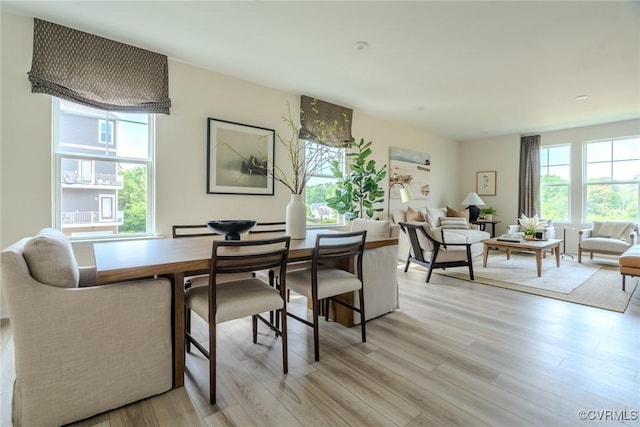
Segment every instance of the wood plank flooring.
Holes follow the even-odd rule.
[[[360,327],[346,328],[336,323],[321,323],[321,362],[313,362],[312,329],[289,318],[289,375],[282,375],[280,342],[262,326],[258,345],[251,344],[251,321],[243,319],[218,325],[218,404],[208,405],[207,360],[195,351],[187,356],[185,387],[73,424],[77,426],[415,426],[507,426],[640,425],[640,291],[634,295],[626,312],[621,314],[433,274],[430,284],[424,284],[425,272],[411,269],[407,274],[398,269],[401,310],[367,322],[367,343],[360,343]],[[10,323],[4,320],[1,329],[0,426],[10,426],[11,387],[13,379],[13,350]],[[304,298],[293,298],[289,310],[304,315],[306,308]],[[195,319],[194,330],[203,337],[205,324]],[[580,419],[580,411],[587,411],[587,419]]]

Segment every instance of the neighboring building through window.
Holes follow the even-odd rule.
[[[541,210],[539,214],[541,218],[550,219],[560,222],[569,222],[571,184],[570,144],[565,145],[551,146],[542,147],[540,150],[540,188]]]
[[[305,202],[307,210],[307,225],[311,226],[315,225],[338,224],[338,216],[335,211],[327,206],[326,202],[326,198],[333,195],[336,187],[337,178],[332,173],[330,167],[331,160],[338,160],[344,166],[344,160],[345,148],[331,147],[310,142],[307,142],[305,149],[305,159],[312,159],[315,164],[319,165],[314,172],[309,180],[305,189]]]
[[[104,120],[100,119],[98,122],[99,127],[100,143],[112,145],[114,141],[113,135],[114,121],[110,120]]]
[[[88,238],[140,235],[153,233],[153,201],[151,197],[153,185],[153,115],[112,112],[95,109],[55,98],[54,105],[55,126],[54,145],[55,167],[55,225],[68,236]]]
[[[640,221],[640,210],[639,206],[640,194],[640,137],[634,137],[621,139],[586,142],[584,148],[585,155],[584,176],[584,192],[585,196],[584,215],[585,222],[608,220],[621,220]]]

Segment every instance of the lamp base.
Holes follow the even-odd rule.
[[[469,221],[471,222],[476,222],[480,214],[480,210],[477,206],[473,205],[469,205],[468,207],[469,213]]]

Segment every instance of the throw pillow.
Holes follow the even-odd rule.
[[[434,228],[439,226],[440,218],[446,217],[446,208],[434,208],[426,207],[426,220],[430,226]]]
[[[79,282],[79,271],[77,262],[71,245],[69,241],[60,231],[50,228],[45,228],[27,242],[24,247],[23,255],[27,263],[31,276],[38,281],[52,286],[63,287],[77,287]]]
[[[440,219],[440,226],[444,229],[469,229],[468,224],[466,218],[460,217],[445,217]]]
[[[406,221],[411,222],[425,222],[426,220],[425,216],[424,215],[421,211],[412,209],[411,207],[408,207],[406,211]]]
[[[446,208],[446,217],[465,217],[464,213],[455,209],[452,208],[448,206]]]

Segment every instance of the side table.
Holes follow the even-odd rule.
[[[574,259],[574,256],[566,253],[566,231],[569,230],[575,230],[575,227],[574,227],[570,225],[560,225],[558,226],[554,225],[554,228],[563,230],[563,251],[561,255],[563,259],[566,256],[572,258],[570,259]]]
[[[476,221],[470,221],[471,225],[472,224],[478,225],[481,231],[485,230],[487,224],[491,224],[491,238],[495,237],[495,226],[496,224],[502,222],[498,220],[496,220],[477,219]]]

